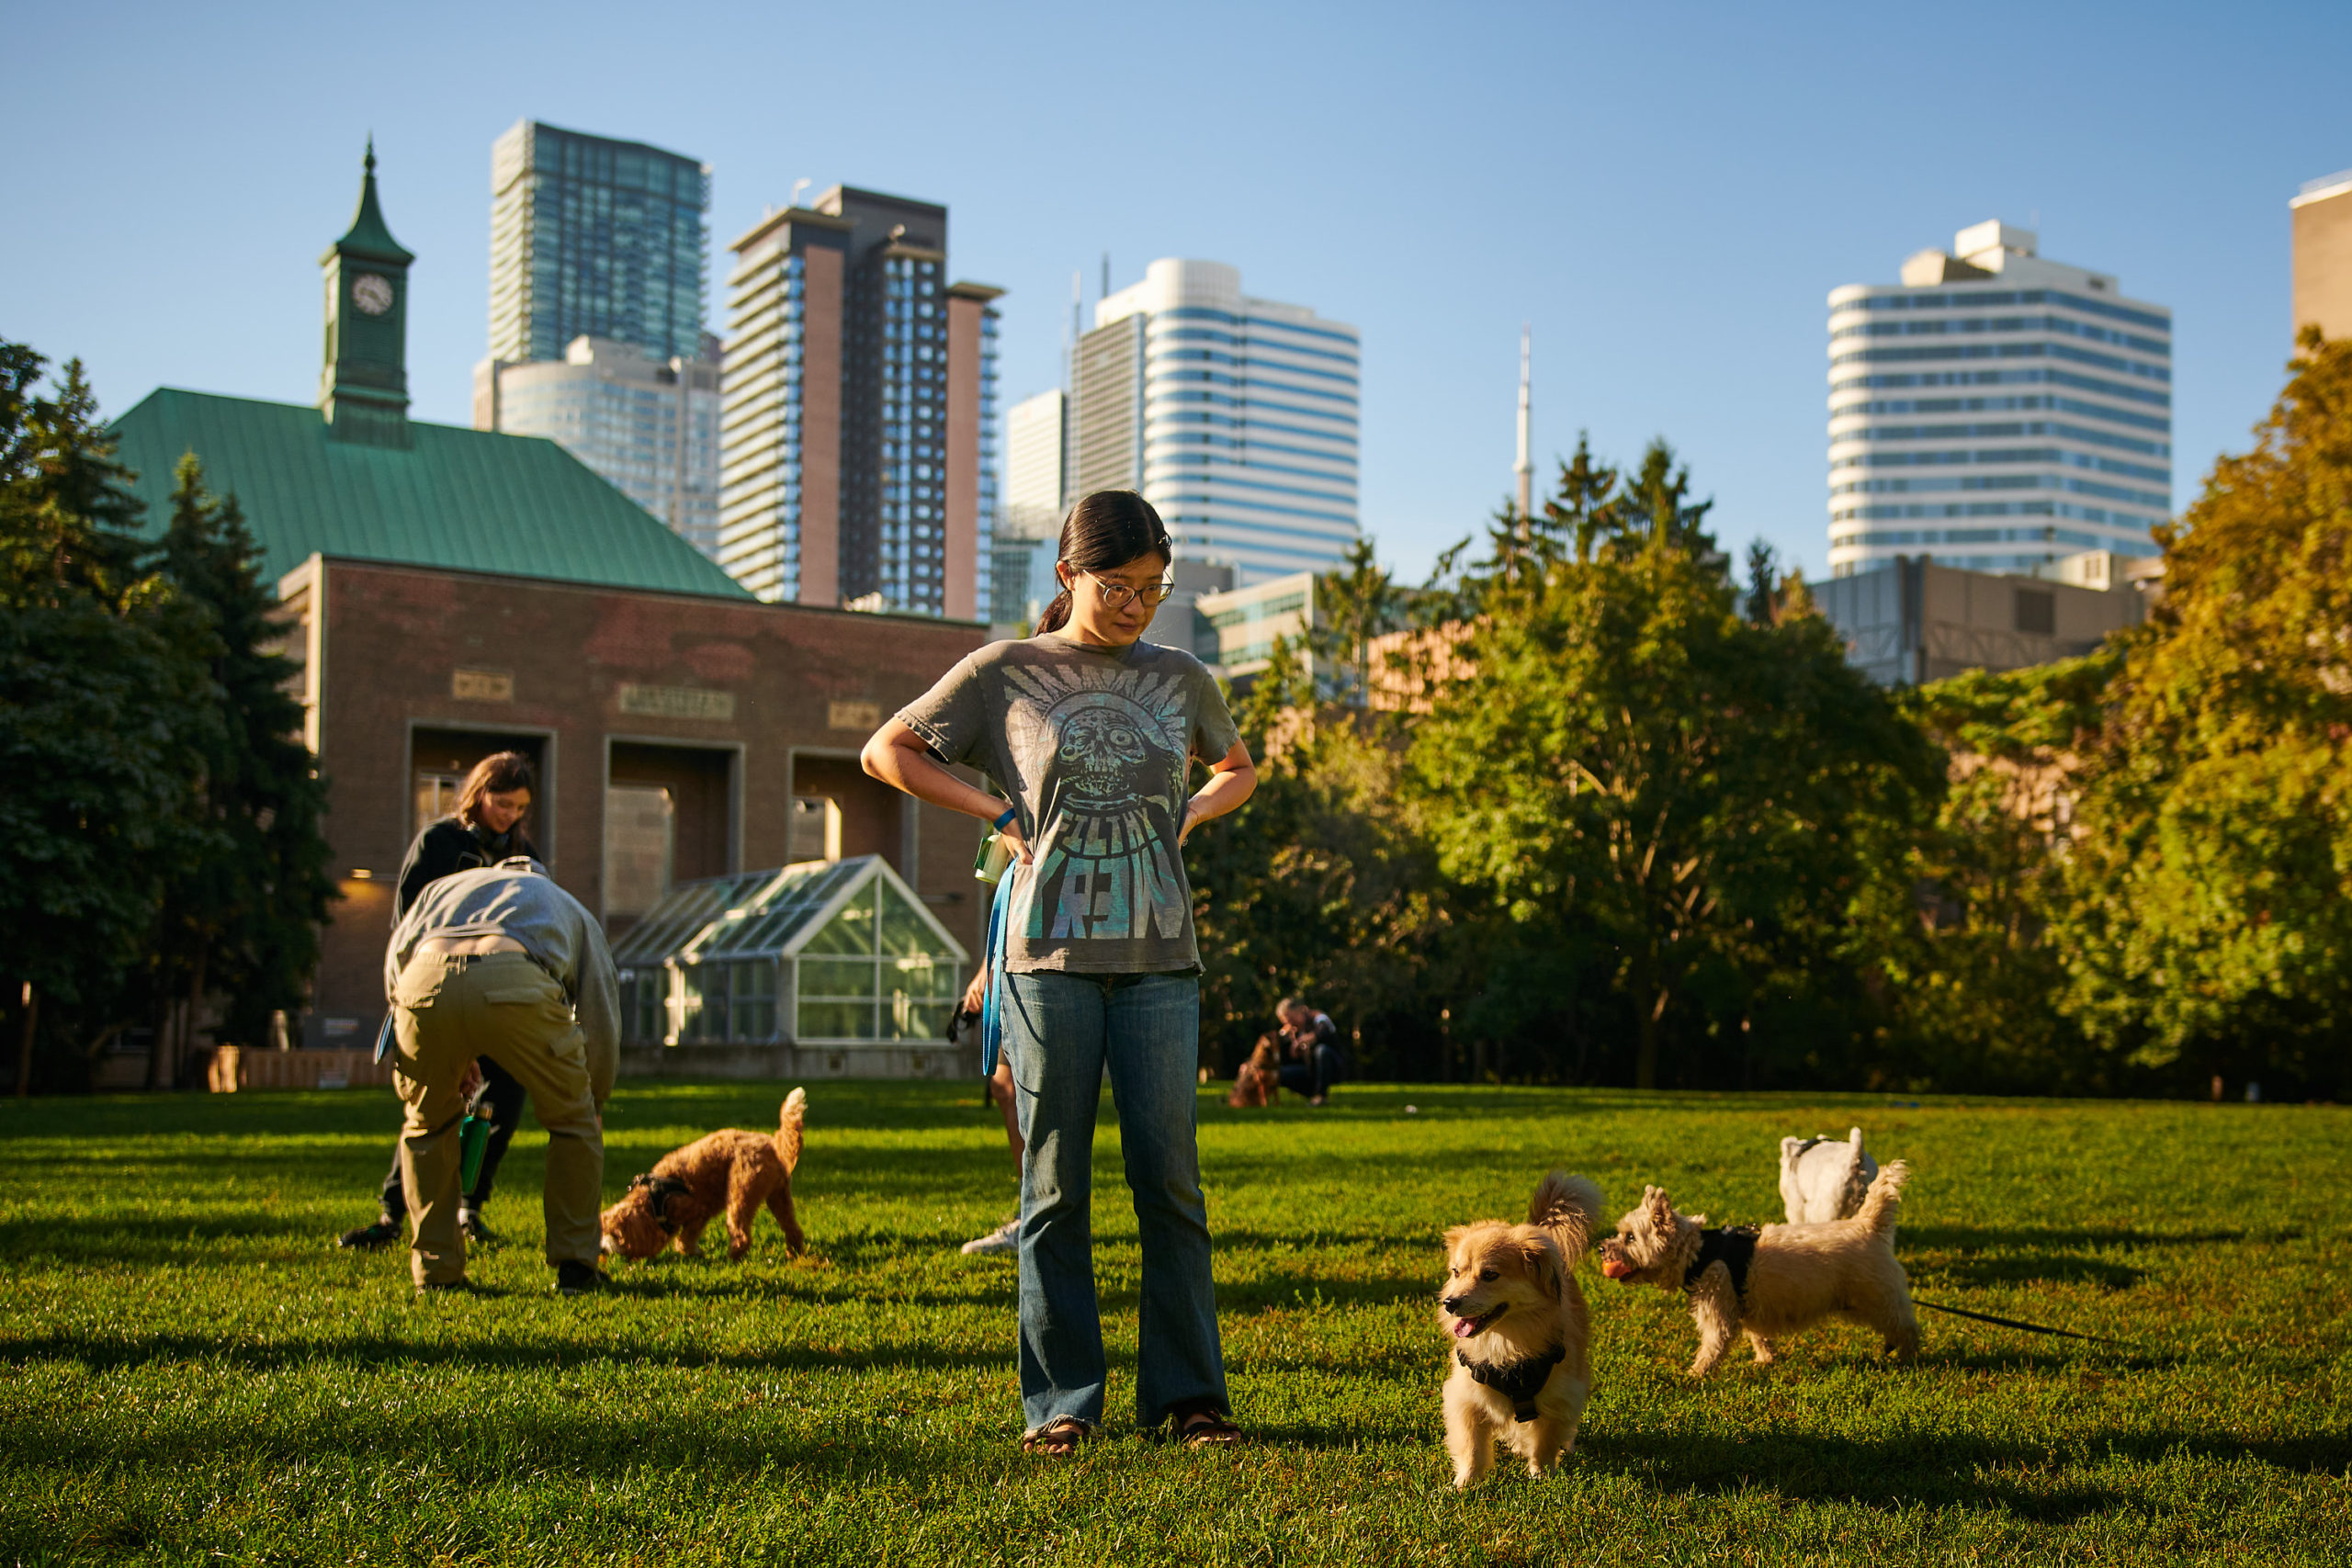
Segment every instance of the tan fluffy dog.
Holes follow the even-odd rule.
[[[1234,1089],[1228,1094],[1227,1104],[1236,1109],[1263,1107],[1277,1102],[1280,1093],[1280,1050],[1272,1035],[1261,1035],[1248,1060],[1237,1073]]]
[[[1588,1305],[1572,1273],[1600,1218],[1601,1195],[1593,1182],[1554,1170],[1534,1190],[1525,1224],[1487,1222],[1456,1227],[1446,1234],[1450,1269],[1438,1315],[1454,1347],[1453,1365],[1442,1395],[1447,1444],[1458,1489],[1477,1481],[1491,1469],[1498,1437],[1540,1477],[1572,1449],[1590,1388]]]
[[[1917,1352],[1917,1330],[1904,1271],[1893,1254],[1893,1237],[1907,1165],[1896,1160],[1879,1171],[1853,1218],[1821,1224],[1707,1230],[1704,1217],[1676,1213],[1664,1188],[1647,1187],[1644,1200],[1598,1247],[1601,1271],[1611,1280],[1687,1292],[1701,1340],[1689,1374],[1702,1377],[1719,1364],[1736,1336],[1745,1331],[1759,1364],[1774,1359],[1773,1340],[1834,1315],[1875,1328],[1891,1355],[1906,1359]]]
[[[802,1150],[806,1091],[796,1088],[782,1103],[779,1128],[772,1136],[732,1128],[715,1133],[664,1156],[649,1175],[635,1179],[628,1194],[601,1214],[602,1247],[606,1254],[638,1260],[652,1258],[667,1244],[684,1256],[698,1255],[701,1233],[711,1219],[724,1213],[729,1238],[729,1259],[740,1260],[752,1245],[753,1222],[763,1203],[784,1231],[789,1252],[797,1255],[805,1246],[792,1201],[791,1178]]]

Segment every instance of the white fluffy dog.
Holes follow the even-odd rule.
[[[1861,1129],[1854,1127],[1843,1144],[1820,1135],[1808,1139],[1784,1136],[1780,1145],[1780,1187],[1789,1224],[1820,1224],[1850,1218],[1857,1213],[1878,1171],[1877,1164],[1864,1149]]]
[[[1601,1195],[1591,1180],[1555,1170],[1543,1179],[1531,1199],[1527,1224],[1512,1225],[1496,1220],[1455,1227],[1445,1234],[1450,1261],[1438,1319],[1456,1348],[1442,1398],[1447,1446],[1453,1459],[1455,1487],[1465,1487],[1489,1472],[1498,1437],[1540,1477],[1572,1449],[1590,1388],[1589,1309],[1573,1273],[1601,1218]]]

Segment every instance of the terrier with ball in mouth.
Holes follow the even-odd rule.
[[[1589,1309],[1572,1272],[1601,1220],[1601,1192],[1589,1179],[1555,1170],[1543,1179],[1531,1199],[1527,1223],[1514,1225],[1495,1220],[1455,1227],[1445,1234],[1450,1261],[1438,1319],[1454,1345],[1453,1366],[1443,1390],[1444,1421],[1456,1488],[1466,1487],[1490,1472],[1498,1438],[1540,1478],[1572,1449],[1590,1388]]]
[[[1704,1216],[1676,1213],[1664,1188],[1647,1187],[1642,1205],[1629,1212],[1597,1248],[1602,1274],[1622,1282],[1687,1293],[1701,1339],[1689,1375],[1703,1377],[1720,1363],[1735,1337],[1745,1332],[1759,1364],[1774,1359],[1774,1340],[1833,1315],[1873,1327],[1897,1359],[1916,1356],[1919,1338],[1905,1272],[1894,1256],[1893,1239],[1907,1164],[1895,1160],[1878,1172],[1853,1217],[1823,1224],[1707,1228]]]

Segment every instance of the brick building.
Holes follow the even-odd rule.
[[[865,777],[855,755],[872,728],[983,640],[978,623],[761,603],[693,547],[551,441],[413,422],[407,416],[404,328],[411,255],[391,238],[378,206],[372,150],[353,227],[327,254],[327,364],[316,405],[285,404],[161,389],[121,416],[114,431],[153,531],[164,525],[176,460],[193,451],[212,491],[237,499],[282,599],[306,711],[306,736],[332,791],[325,826],[339,888],[310,1009],[289,1033],[305,1050],[229,1071],[232,1081],[302,1084],[377,1077],[365,1053],[383,1011],[381,964],[396,871],[414,833],[454,804],[458,782],[482,755],[512,747],[536,758],[541,780],[529,827],[553,875],[618,933],[678,884],[811,860],[882,856],[956,942],[977,953],[980,914],[969,869],[979,825],[917,804]],[[723,1070],[807,1073],[928,1070],[908,1049],[860,1057],[833,1050],[800,1063],[786,1045],[757,1059],[738,1054]]]

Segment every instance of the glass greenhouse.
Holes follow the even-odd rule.
[[[637,1044],[858,1044],[941,1041],[967,977],[969,955],[880,856],[871,855],[685,883],[674,887],[616,944],[626,1042]]]

